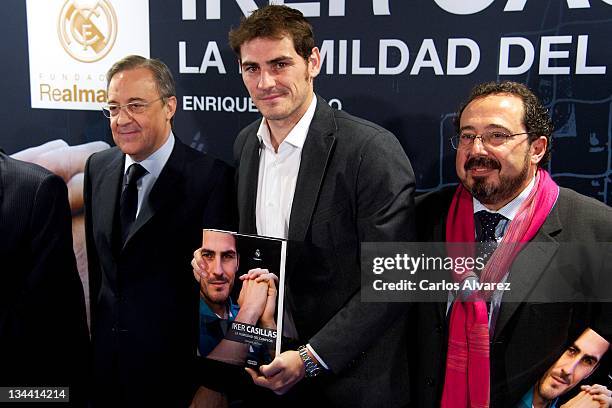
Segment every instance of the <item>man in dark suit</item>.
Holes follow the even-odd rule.
[[[55,386],[70,387],[70,400],[73,406],[87,406],[85,401],[88,368],[87,364],[89,342],[83,292],[77,269],[72,245],[71,218],[66,185],[59,177],[39,166],[10,158],[0,151],[0,255],[2,260],[0,282],[0,386],[31,387],[44,387]]]
[[[590,299],[609,300],[609,271],[601,270],[612,261],[610,252],[596,242],[612,242],[612,209],[597,201],[556,185],[542,168],[550,153],[550,138],[553,128],[547,112],[535,95],[524,85],[512,82],[482,84],[474,88],[468,100],[457,113],[457,136],[451,141],[456,149],[456,172],[462,184],[422,196],[417,199],[417,233],[420,241],[473,242],[491,232],[491,242],[502,244],[493,253],[480,275],[469,277],[484,282],[509,282],[512,289],[506,293],[495,293],[486,306],[481,297],[465,302],[462,293],[453,293],[447,304],[420,304],[416,314],[418,335],[411,346],[420,355],[413,386],[419,407],[450,406],[470,406],[462,398],[471,402],[480,397],[493,407],[514,406],[527,391],[563,352],[566,345],[588,326],[610,341],[612,320],[608,303],[571,302],[580,294],[586,294]],[[476,369],[478,357],[468,339],[463,366],[455,345],[462,342],[454,330],[459,327],[455,319],[466,306],[484,305],[484,340],[480,345],[487,362]],[[530,242],[522,250],[516,246],[516,252],[501,251],[510,242]],[[580,257],[570,243],[583,243]],[[463,323],[467,333],[476,333],[477,327]],[[497,225],[491,224],[491,216],[499,219]],[[545,293],[547,301],[537,297]],[[478,378],[474,374],[486,374]]]
[[[187,406],[196,390],[193,371],[198,329],[198,288],[189,269],[192,248],[200,244],[203,227],[231,228],[233,201],[233,175],[228,166],[188,147],[172,134],[171,126],[177,103],[173,79],[167,66],[160,61],[136,56],[129,56],[115,63],[108,73],[108,104],[104,107],[117,147],[92,155],[87,164],[85,174],[86,229],[91,297],[94,385],[93,402],[100,406]]]
[[[272,363],[250,372],[256,384],[270,389],[278,394],[297,393],[293,403],[359,407],[398,406],[408,401],[407,361],[401,304],[365,304],[360,300],[360,243],[368,241],[404,241],[413,239],[413,202],[414,174],[402,147],[390,132],[370,122],[330,108],[324,100],[314,94],[313,83],[320,70],[321,58],[315,44],[311,26],[299,11],[283,6],[267,6],[255,11],[230,33],[230,44],[238,56],[246,88],[263,117],[242,130],[235,141],[234,154],[238,165],[237,182],[240,231],[290,239],[287,266],[288,312],[285,316],[286,329],[299,336],[300,344],[276,357]],[[300,387],[313,388],[299,395]]]

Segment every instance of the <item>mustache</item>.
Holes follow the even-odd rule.
[[[551,376],[565,384],[569,384],[570,383],[568,374],[562,371],[561,372],[553,373],[552,372]]]
[[[205,281],[210,284],[225,284],[229,283],[229,280],[225,279],[209,279]]]
[[[468,159],[463,167],[466,171],[476,167],[491,169],[500,169],[501,167],[499,161],[489,157],[479,156],[475,156]]]

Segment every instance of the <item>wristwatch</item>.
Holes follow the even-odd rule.
[[[303,345],[298,347],[298,352],[304,364],[305,368],[305,373],[306,377],[315,377],[320,374],[322,370],[319,364],[309,356],[306,346]]]

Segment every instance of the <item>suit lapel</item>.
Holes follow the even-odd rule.
[[[146,201],[142,205],[141,209],[124,244],[124,249],[137,232],[157,213],[170,202],[174,201],[179,197],[183,182],[182,172],[184,163],[185,147],[176,136],[173,150],[161,172],[158,178],[155,182]]]
[[[495,325],[495,331],[494,338],[498,337],[520,305],[538,282],[545,270],[552,260],[558,249],[558,242],[551,236],[554,232],[561,231],[562,227],[557,210],[557,206],[555,206],[534,238],[519,254],[513,263],[508,280],[511,284],[512,298],[512,302],[504,302],[503,298],[497,321]]]
[[[116,212],[118,207],[119,197],[123,180],[125,156],[118,148],[115,156],[103,170],[99,173],[104,175],[101,179],[99,187],[99,194],[93,193],[93,199],[97,202],[95,208],[105,209],[102,211],[96,211],[96,216],[98,219],[96,223],[99,227],[102,234],[108,242],[109,248],[115,248],[111,251],[115,257],[115,250],[119,247],[120,243],[115,242],[121,234],[114,235],[115,222]]]
[[[299,242],[304,241],[315,207],[331,153],[335,140],[334,133],[337,129],[332,110],[323,99],[317,97],[317,107],[304,144],[292,206],[290,218],[288,235],[289,239]]]
[[[0,148],[0,208],[2,207],[4,184],[5,180],[4,179],[6,172],[6,157],[3,152]]]
[[[260,152],[260,144],[255,132],[248,136],[243,148],[240,158],[240,176],[238,180],[237,193],[239,208],[239,231],[254,234],[257,232],[256,227],[256,204],[258,183]]]

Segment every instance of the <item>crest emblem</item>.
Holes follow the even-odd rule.
[[[58,34],[60,42],[67,53],[73,58],[81,62],[91,63],[99,60],[106,56],[115,43],[117,32],[117,19],[114,9],[108,0],[92,0],[88,1],[78,0],[67,0],[60,13],[58,23]]]

